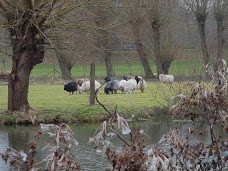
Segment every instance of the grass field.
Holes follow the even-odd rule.
[[[73,122],[78,120],[84,122],[91,122],[100,121],[108,115],[105,111],[101,106],[97,104],[93,106],[88,106],[89,98],[89,94],[85,93],[81,94],[69,95],[69,93],[63,90],[63,85],[44,85],[46,84],[37,85],[31,84],[29,91],[29,101],[31,106],[38,111],[38,115],[40,120],[48,122],[52,122],[56,118],[62,121]],[[138,89],[132,94],[122,94],[120,91],[116,94],[112,94],[108,95],[104,94],[103,86],[98,96],[99,101],[106,106],[106,108],[112,113],[117,105],[117,111],[127,117],[134,115],[138,117],[147,118],[151,118],[155,113],[155,108],[162,108],[167,111],[168,107],[171,97],[181,89],[179,84],[173,85],[173,86],[162,84],[159,82],[149,82],[148,87],[143,94]],[[7,119],[5,115],[2,115],[7,108],[7,85],[0,85],[0,106],[1,120]],[[13,118],[7,118],[15,120],[12,122],[20,122],[20,120],[15,114]],[[161,112],[156,113],[161,115]],[[15,121],[18,119],[19,121]]]
[[[173,76],[182,75],[197,75],[202,72],[202,62],[200,61],[195,60],[189,61],[184,61],[180,60],[178,61],[174,61],[171,66],[170,69],[170,74],[175,75]],[[124,75],[140,75],[145,76],[143,68],[141,64],[113,64],[113,66],[114,72],[117,77],[120,77]],[[35,77],[52,76],[54,75],[54,68],[56,69],[55,76],[60,76],[59,71],[60,73],[60,69],[58,65],[48,64],[40,64],[35,66],[33,70],[32,69],[31,77]],[[89,77],[90,67],[89,65],[77,64],[75,64],[71,72],[73,77],[80,77],[84,76]],[[101,77],[105,77],[106,75],[106,70],[105,65],[101,64],[97,64],[96,67],[96,76]],[[157,72],[154,62],[151,66],[152,71],[155,73]],[[11,65],[7,64],[5,70],[10,71],[11,69]],[[1,64],[0,67],[0,71],[3,70],[3,66]]]
[[[198,74],[203,71],[202,70],[202,66],[201,62],[195,61],[176,61],[178,62],[173,62],[170,69],[170,74],[177,75],[194,75]],[[123,76],[124,75],[140,75],[144,76],[144,72],[143,67],[139,64],[114,64],[113,66],[115,75],[119,77]],[[46,65],[37,65],[33,70],[31,74],[31,76],[44,76],[48,74],[53,76],[53,73],[54,65],[48,64],[44,64]],[[75,77],[80,77],[84,76],[89,77],[90,68],[89,65],[83,65],[79,64],[78,66],[77,64],[73,67],[72,72],[72,76]],[[106,70],[105,65],[99,64],[97,65],[96,66],[96,76],[103,77],[107,76],[106,75]],[[152,63],[151,68],[154,73],[156,73],[156,66]],[[60,71],[59,67],[57,66],[55,67],[57,71]],[[58,72],[56,72],[56,76],[60,76]]]
[[[85,93],[83,94],[71,95],[63,90],[63,84],[58,84],[40,83],[34,84],[31,82],[29,90],[29,102],[32,107],[38,111],[38,116],[40,120],[50,122],[56,119],[65,121],[65,120],[73,122],[77,120],[85,122],[96,121],[101,120],[108,115],[100,105],[90,106],[88,105],[89,95]],[[119,92],[117,94],[109,95],[105,95],[102,88],[98,98],[110,111],[114,111],[117,105],[117,111],[128,117],[134,114],[139,117],[149,118],[153,116],[154,113],[161,114],[161,112],[155,111],[157,108],[164,109],[163,111],[167,111],[171,98],[182,89],[184,89],[180,83],[176,83],[170,87],[170,85],[161,84],[160,82],[150,80],[149,85],[144,94],[138,90],[133,94],[123,94]],[[169,72],[175,76],[182,75],[200,75],[202,68],[201,62],[187,61],[179,61],[173,63]],[[115,76],[120,77],[123,75],[144,75],[141,65],[137,64],[127,65],[129,64],[114,64]],[[20,120],[17,115],[9,116],[3,115],[7,108],[7,85],[0,85],[0,106],[1,120],[12,120],[12,122],[18,122],[14,120]],[[53,65],[49,64],[42,64],[35,66],[30,77],[34,78],[47,76],[50,79],[53,75]],[[81,77],[84,75],[89,78],[89,65],[75,65],[72,71],[73,77]],[[105,65],[96,65],[96,76],[102,78],[106,76]],[[151,67],[154,73],[156,69],[153,64]],[[7,70],[10,70],[10,65],[7,65]],[[59,68],[57,65],[56,68],[59,72]],[[55,76],[59,76],[57,71]]]

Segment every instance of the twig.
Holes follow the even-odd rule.
[[[98,100],[97,95],[99,90],[105,83],[106,82],[102,83],[100,87],[95,91],[95,95],[97,103],[100,104],[109,115],[112,116],[112,113],[108,111],[106,107]]]
[[[117,132],[110,127],[110,128],[117,136],[117,137],[127,145],[130,146],[130,144],[128,144],[125,140],[121,138]]]

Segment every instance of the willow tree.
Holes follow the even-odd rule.
[[[140,34],[142,29],[142,25],[144,21],[145,16],[145,12],[143,11],[141,6],[140,4],[140,0],[131,0],[128,2],[129,14],[129,21],[133,33],[134,41],[139,58],[144,69],[145,74],[145,78],[154,78],[153,72],[152,71],[148,60],[145,51],[142,39],[142,35]]]
[[[54,48],[57,60],[60,67],[62,78],[65,80],[71,80],[72,78],[71,71],[72,67],[73,69],[74,63],[69,56],[66,55],[69,53],[64,53],[63,50],[63,46],[62,48],[61,43],[56,43],[55,46],[57,48]]]
[[[111,39],[111,34],[110,36],[111,28],[109,27],[114,27],[113,21],[114,22],[117,16],[113,15],[115,14],[115,8],[116,8],[111,1],[92,1],[87,3],[87,7],[88,11],[90,11],[94,26],[92,27],[96,28],[93,30],[94,32],[95,45],[96,47],[101,53],[104,57],[105,67],[106,65],[107,76],[112,76],[114,75],[112,58]]]
[[[162,22],[161,24],[162,18],[161,20],[160,5],[160,0],[150,0],[149,3],[150,7],[148,10],[146,5],[145,7],[146,7],[147,14],[148,12],[148,17],[150,21],[151,29],[152,27],[153,36],[154,52],[156,65],[157,67],[157,73],[159,74],[163,74],[164,72],[162,68],[161,59],[161,28]]]
[[[179,48],[181,43],[180,38],[181,23],[180,21],[181,19],[179,11],[180,5],[180,1],[178,0],[166,1],[168,0],[149,0],[144,6],[147,13],[147,18],[148,28],[150,27],[149,31],[148,32],[149,36],[145,35],[151,39],[150,42],[152,42],[151,46],[150,46],[154,53],[157,70],[158,75],[159,74],[167,74],[169,73],[169,69],[173,60],[174,60]]]
[[[44,45],[47,38],[45,35],[45,31],[50,31],[51,28],[55,26],[57,19],[75,7],[74,4],[78,1],[68,0],[0,0],[0,14],[5,18],[5,23],[3,23],[8,30],[10,34],[10,38],[12,46],[12,69],[9,75],[8,80],[8,110],[12,112],[15,111],[22,111],[26,112],[31,108],[28,100],[29,80],[30,74],[34,66],[42,62],[43,61],[45,48]]]
[[[203,55],[203,61],[206,66],[209,62],[210,57],[209,55],[208,48],[206,40],[206,34],[205,30],[206,26],[206,20],[208,15],[210,11],[210,0],[184,0],[188,7],[191,9],[194,14],[196,18],[199,30],[199,32],[201,43],[201,47]]]
[[[162,13],[160,18],[162,19],[161,24],[162,22],[161,29],[161,34],[160,32],[161,38],[161,52],[160,61],[162,70],[165,74],[169,74],[169,70],[172,63],[176,58],[179,51],[183,43],[183,39],[184,33],[180,30],[183,30],[182,21],[182,17],[180,13],[180,10],[181,4],[179,0],[174,0],[170,1],[164,0],[161,4],[161,8],[160,12]]]
[[[226,0],[215,0],[213,1],[214,13],[217,25],[217,59],[215,65],[215,70],[217,70],[222,60],[223,56],[223,47],[224,41],[223,36],[223,32],[225,28],[225,21],[227,20],[228,12],[228,1]]]

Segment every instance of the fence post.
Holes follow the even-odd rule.
[[[95,65],[96,64],[92,63],[90,65],[90,100],[89,104],[92,105],[96,104],[95,103]]]

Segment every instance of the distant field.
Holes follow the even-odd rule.
[[[175,76],[183,75],[190,76],[199,75],[199,73],[202,73],[202,53],[200,49],[181,49],[176,55],[176,59],[171,65],[170,70],[170,74],[173,74]],[[113,66],[116,77],[120,77],[123,75],[144,75],[144,71],[142,66],[139,61],[137,51],[113,51],[112,54]],[[50,63],[56,63],[55,67],[58,72],[55,73],[55,76],[60,76],[59,72],[60,72],[59,66],[57,64],[55,56],[55,52],[47,50],[47,54],[45,58],[45,64],[43,63],[36,65],[32,71],[31,75],[32,77],[41,76],[50,76],[50,77],[54,75],[53,68],[54,70],[54,65]],[[89,67],[88,62],[89,64],[90,59],[84,59],[82,58],[76,63],[72,70],[72,77],[80,77],[84,76],[88,77],[89,73]],[[106,76],[106,70],[105,65],[101,64],[96,64],[96,76],[101,77]],[[155,62],[153,62],[154,58],[154,54],[147,54],[148,58],[151,62],[151,68],[154,73],[157,73],[156,69]],[[210,49],[211,62],[214,62],[216,55],[216,49]],[[224,58],[227,62],[228,58],[228,50],[224,48]],[[7,63],[5,70],[10,72],[11,66]],[[0,63],[0,72],[4,70],[3,67],[4,67],[2,63]],[[102,63],[100,56],[97,60],[97,63]],[[8,57],[6,61],[11,61]],[[1,60],[1,54],[0,55],[0,62]],[[83,63],[88,63],[84,65]]]
[[[183,61],[179,60],[181,61],[174,61],[171,66],[170,69],[170,74],[172,74],[175,76],[184,75],[188,76],[193,75],[198,75],[203,72],[202,71],[202,65],[201,61]],[[145,76],[143,68],[141,64],[113,64],[114,72],[117,77],[120,77],[124,75],[140,75]],[[48,64],[38,64],[40,65],[36,65],[32,71],[31,76],[34,77],[50,76],[50,77],[54,75],[56,76],[60,76],[60,69],[58,65]],[[89,77],[90,67],[89,65],[77,64],[76,63],[71,72],[73,77],[80,77],[84,76]],[[96,67],[96,76],[101,77],[105,77],[106,75],[106,70],[105,65],[101,64],[97,64]],[[151,66],[152,71],[155,73],[157,72],[154,62]],[[6,65],[6,71],[10,71],[11,66],[10,65]],[[3,66],[1,64],[0,67],[0,71],[3,70]],[[54,72],[54,67],[55,69],[55,73]]]
[[[202,72],[202,64],[201,62],[193,61],[174,61],[170,68],[170,74],[177,75],[197,75]],[[140,75],[145,76],[143,68],[141,64],[115,64],[113,65],[114,71],[116,76],[131,75]],[[54,74],[53,72],[54,66],[49,64],[41,64],[34,67],[31,76],[43,76],[49,74],[49,76]],[[76,64],[73,68],[72,71],[72,76],[75,77],[80,77],[85,75],[87,78],[89,75],[90,70],[89,65]],[[98,76],[102,77],[106,76],[106,70],[105,65],[99,64],[97,65],[96,66],[96,76]],[[155,64],[151,64],[151,68],[154,73],[157,73]],[[60,72],[59,66],[56,66],[56,70]],[[56,72],[57,77],[60,74]]]

